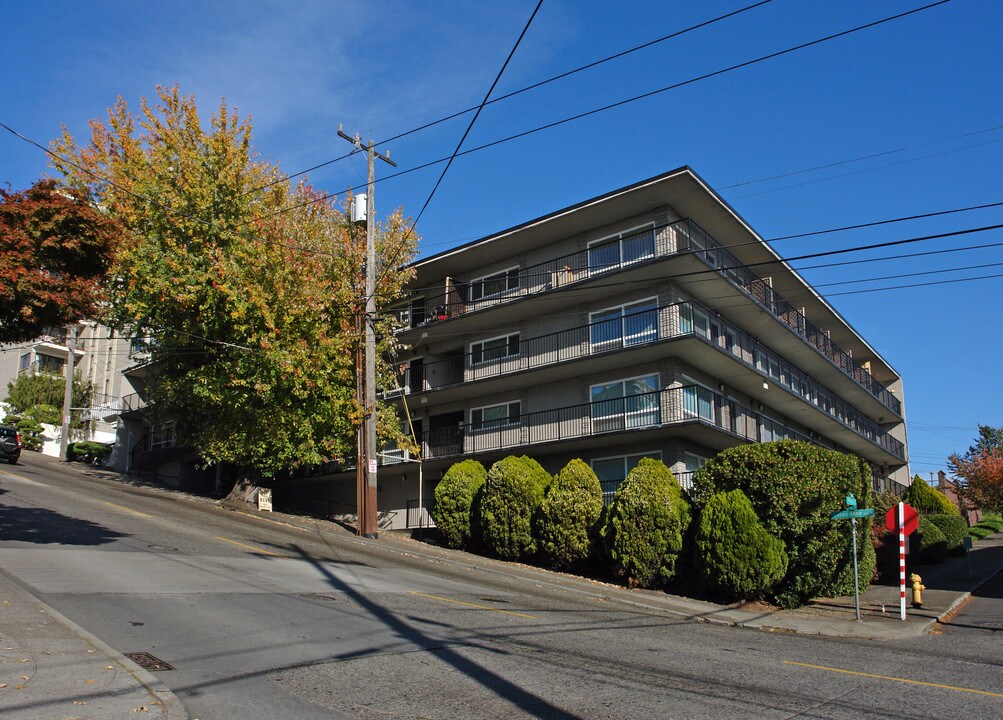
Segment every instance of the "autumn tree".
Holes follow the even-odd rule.
[[[207,462],[221,461],[252,467],[263,474],[333,460],[354,461],[356,430],[363,416],[357,401],[355,355],[360,342],[365,232],[349,223],[333,202],[304,183],[292,187],[274,166],[259,159],[251,150],[251,124],[221,102],[204,127],[194,98],[174,88],[158,88],[155,102],[142,101],[135,115],[120,98],[105,122],[92,121],[90,143],[81,146],[67,133],[53,145],[55,153],[74,162],[54,162],[74,191],[104,207],[130,230],[117,257],[110,291],[111,322],[150,337],[152,414],[177,421],[179,439],[194,447]],[[416,240],[406,232],[407,221],[398,210],[377,227],[377,308],[401,298],[407,273],[397,268],[412,258]],[[394,355],[392,316],[378,312],[376,327],[381,358]],[[385,439],[402,435],[394,410],[384,407],[378,412],[378,430]],[[383,360],[377,370],[390,386],[390,365]]]
[[[979,508],[1003,512],[1003,428],[978,425],[979,434],[975,444],[969,447],[967,452],[962,455],[952,454],[947,461],[949,469],[956,480],[958,494],[969,504]]]
[[[62,326],[81,319],[94,316],[102,296],[102,286],[122,230],[119,223],[81,198],[60,187],[56,180],[44,178],[20,193],[0,188],[0,343],[24,342],[37,338],[48,328]]]

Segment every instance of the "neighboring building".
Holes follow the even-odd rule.
[[[402,317],[405,322],[402,388],[395,393],[408,407],[422,450],[422,464],[400,450],[384,450],[379,476],[381,524],[388,528],[412,527],[427,521],[419,511],[419,473],[423,506],[435,482],[453,462],[472,457],[487,466],[507,454],[531,455],[553,473],[574,457],[589,462],[610,494],[642,456],[661,458],[687,487],[694,471],[716,452],[740,444],[792,438],[863,456],[872,466],[875,488],[900,490],[909,483],[902,381],[897,372],[729,206],[687,167],[603,195],[420,261]],[[318,480],[313,495],[326,497],[336,507],[354,507],[354,472]]]
[[[121,370],[127,365],[128,340],[119,336],[110,328],[91,321],[85,321],[75,325],[74,354],[74,374],[92,386],[92,401],[90,407],[83,411],[84,427],[79,437],[112,444],[116,438],[116,419],[120,407],[124,382]],[[6,397],[7,385],[23,373],[50,373],[64,377],[69,356],[70,326],[51,329],[34,341],[0,347],[0,395]],[[52,455],[59,454],[59,427],[47,428],[43,452]]]
[[[969,526],[977,525],[982,520],[982,514],[980,510],[976,508],[971,508],[965,500],[959,495],[957,481],[950,479],[944,471],[940,470],[937,473],[937,480],[935,487],[947,497],[949,501],[957,507],[962,517],[964,517]]]

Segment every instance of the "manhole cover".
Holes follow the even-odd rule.
[[[126,653],[124,655],[146,670],[154,671],[175,670],[173,666],[147,652],[138,652],[134,653]]]

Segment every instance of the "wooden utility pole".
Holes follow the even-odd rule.
[[[390,160],[389,153],[384,155],[375,151],[375,144],[371,139],[367,145],[368,176],[366,200],[366,229],[365,308],[362,320],[364,326],[363,391],[360,400],[364,409],[364,419],[359,438],[357,501],[357,534],[369,538],[378,538],[377,505],[377,477],[378,455],[376,447],[376,414],[375,339],[374,321],[376,309],[375,304],[375,272],[376,268],[375,251],[374,165],[376,157],[396,168],[396,163]],[[358,133],[354,138],[347,135],[339,123],[338,135],[361,150],[362,144]]]
[[[67,360],[64,366],[65,382],[59,457],[64,461],[68,460],[69,437],[73,394],[73,383],[75,368],[76,324],[74,323],[69,328],[67,338]]]

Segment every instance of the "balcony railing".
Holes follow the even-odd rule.
[[[652,308],[595,323],[520,341],[517,354],[483,362],[483,353],[456,356],[406,369],[402,385],[405,392],[418,392],[437,389],[620,350],[656,341],[695,335],[802,398],[805,402],[897,457],[904,460],[904,444],[854,407],[736,327],[720,318],[699,303],[685,302],[656,309]]]
[[[442,293],[424,297],[408,309],[399,311],[399,318],[406,327],[416,327],[431,322],[442,321],[576,283],[642,263],[676,254],[691,253],[711,269],[743,291],[753,300],[787,326],[830,362],[896,414],[901,416],[901,401],[822,331],[807,320],[803,313],[774,290],[768,282],[755,274],[707,232],[689,218],[676,221],[519,270],[517,279],[506,283],[505,289],[493,294],[478,293],[475,300],[468,292],[468,286],[454,280]]]
[[[692,385],[572,406],[527,414],[495,423],[465,424],[423,432],[421,439],[423,459],[435,459],[517,448],[531,445],[689,423],[697,423],[717,428],[736,437],[752,442],[763,442],[787,438],[823,444],[734,400],[704,387]],[[392,464],[395,460],[390,449],[380,453],[383,464]],[[411,458],[401,454],[400,461]]]

